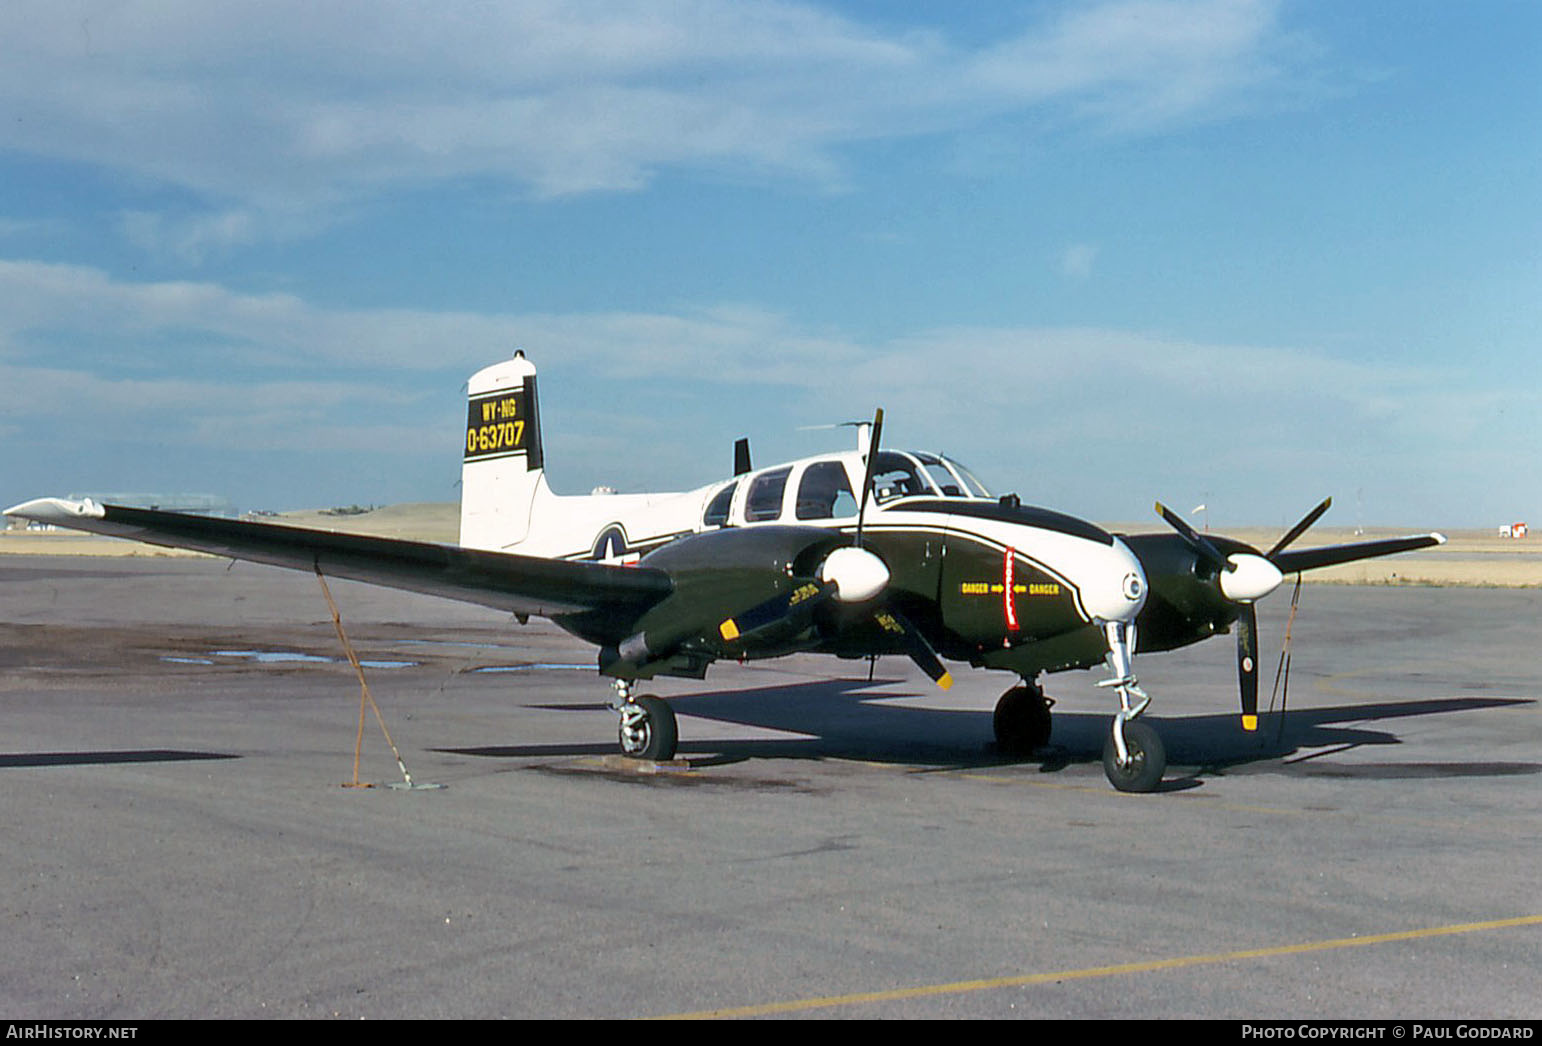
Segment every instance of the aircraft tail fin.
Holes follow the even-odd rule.
[[[534,365],[519,350],[514,357],[478,371],[468,380],[468,410],[462,471],[460,543],[464,547],[494,550],[523,542],[529,531],[532,506],[540,494],[550,495],[544,479],[544,463]]]

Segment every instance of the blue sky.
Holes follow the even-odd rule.
[[[521,346],[540,368],[549,471],[554,488],[685,489],[729,472],[733,439],[750,435],[758,463],[816,452],[849,437],[801,427],[888,412],[887,443],[956,454],[999,490],[1099,520],[1148,519],[1152,500],[1209,505],[1213,525],[1288,524],[1328,493],[1338,506],[1326,522],[1462,528],[1541,516],[1542,274],[1542,4],[1488,0],[1465,4],[1140,0],[1080,3],[415,3],[12,0],[0,16],[0,500],[74,491],[216,491],[251,509],[456,498],[465,376]]]

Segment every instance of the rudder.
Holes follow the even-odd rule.
[[[534,367],[519,350],[514,357],[478,371],[468,380],[468,409],[462,473],[460,543],[464,547],[497,550],[523,541],[529,532],[531,509],[539,488],[544,487],[544,465]]]

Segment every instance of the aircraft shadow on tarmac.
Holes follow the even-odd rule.
[[[971,768],[1038,763],[1041,772],[1055,773],[1072,765],[1100,762],[1109,720],[1107,713],[1055,710],[1052,742],[1028,758],[999,753],[992,739],[992,709],[953,710],[884,703],[884,699],[918,696],[903,680],[834,680],[670,697],[670,703],[679,715],[804,735],[790,738],[692,740],[688,723],[682,723],[680,753],[698,767],[759,758],[845,758],[930,768]],[[1318,758],[1365,746],[1390,746],[1402,743],[1396,734],[1367,725],[1410,717],[1449,714],[1535,703],[1522,698],[1441,698],[1308,708],[1263,715],[1257,733],[1241,732],[1235,712],[1172,718],[1148,717],[1160,730],[1172,765],[1193,770],[1168,782],[1165,791],[1206,776],[1240,772],[1369,777],[1496,776],[1542,773],[1542,762],[1330,764]],[[611,755],[618,751],[614,743],[485,746],[437,749],[446,753],[501,758]],[[550,704],[531,707],[592,712],[605,705]]]
[[[96,765],[159,762],[171,762],[237,759],[239,755],[224,753],[155,749],[132,750],[32,753],[0,753],[0,769],[31,767]]]

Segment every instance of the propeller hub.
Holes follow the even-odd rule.
[[[835,585],[835,598],[842,603],[859,603],[875,598],[888,585],[891,575],[883,561],[874,553],[858,547],[842,547],[831,552],[819,569],[818,580]]]
[[[1240,603],[1251,603],[1272,593],[1283,581],[1283,573],[1264,556],[1250,553],[1235,553],[1227,557],[1228,569],[1219,574],[1219,584],[1222,592],[1228,600]]]

